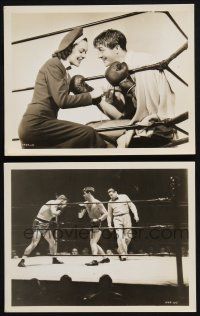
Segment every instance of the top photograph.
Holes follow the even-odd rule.
[[[5,156],[27,156],[126,155],[175,155],[195,153],[195,113],[194,4],[163,5],[147,5],[37,6],[4,6],[4,76]]]

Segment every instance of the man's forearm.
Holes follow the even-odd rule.
[[[112,216],[108,215],[107,218],[107,220],[108,226],[112,226]]]
[[[134,216],[135,220],[139,220],[138,212],[137,209],[133,203],[129,203],[129,206]]]
[[[107,217],[107,213],[104,213],[99,219],[102,221],[104,221]]]
[[[62,210],[56,210],[52,211],[52,213],[55,217],[56,216],[60,215],[61,211]]]

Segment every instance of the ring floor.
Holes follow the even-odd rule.
[[[57,257],[64,264],[52,264],[52,258],[49,256],[38,256],[26,258],[26,267],[24,268],[16,266],[21,259],[12,259],[10,275],[11,279],[20,280],[26,280],[34,278],[41,280],[51,280],[58,281],[64,275],[69,275],[72,279],[72,281],[87,282],[98,282],[100,277],[104,274],[108,274],[112,278],[113,283],[134,284],[169,285],[177,285],[177,274],[176,257],[171,256],[129,256],[127,261],[120,261],[118,256],[112,256],[109,263],[102,263],[97,266],[86,266],[85,264],[95,259],[99,261],[103,258],[102,257],[84,256],[63,256]],[[183,265],[183,270],[184,284],[189,285],[189,257],[182,257]]]

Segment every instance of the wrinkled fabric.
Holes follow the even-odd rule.
[[[136,84],[135,92],[137,100],[137,108],[135,113],[130,123],[140,122],[148,125],[150,119],[161,120],[166,118],[170,118],[174,117],[175,113],[175,95],[171,88],[169,83],[164,73],[157,70],[150,70],[146,71],[138,72],[132,76],[135,76]],[[151,56],[145,53],[140,53],[128,51],[125,60],[130,70],[143,66],[152,64],[156,62]],[[151,136],[148,134],[153,132],[145,129],[142,131],[128,131],[118,139],[118,147],[128,147],[131,139],[135,135],[140,134],[140,136]]]

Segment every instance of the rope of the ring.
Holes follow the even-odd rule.
[[[48,206],[55,205],[59,206],[59,204],[55,204],[51,203],[53,204],[36,204],[24,205],[20,205],[12,206],[12,208],[20,208],[37,207],[41,207],[41,205],[46,205]],[[66,207],[70,207],[72,205],[78,205],[82,207],[84,207],[87,205],[83,203],[85,202],[81,202],[75,203],[77,202],[67,203]],[[164,203],[159,205],[160,206],[172,205],[172,201],[170,200],[162,201],[166,203]],[[101,202],[87,203],[90,204],[103,204],[118,203],[116,202],[109,202],[105,201],[107,202]],[[183,203],[179,204],[179,207],[184,207],[188,205],[187,203]],[[132,202],[136,204],[139,203],[149,203],[149,201],[142,202],[142,201],[139,202],[135,201],[137,202]],[[126,202],[117,202],[120,203],[129,203],[133,201],[128,201]]]
[[[176,124],[180,123],[188,119],[189,115],[189,114],[187,111],[173,118],[169,119],[165,119],[157,122],[153,122],[149,125],[140,125],[139,123],[137,124],[130,124],[111,127],[103,127],[94,129],[98,132],[101,132],[117,130],[124,130],[122,129],[130,130],[134,129],[138,130],[148,128],[146,129],[150,129],[154,127],[163,125],[167,127],[172,127],[187,135],[189,135],[189,133],[181,128],[175,125]]]
[[[132,129],[138,130],[143,129],[141,130],[147,129],[151,129],[157,126],[161,126],[162,125],[167,127],[171,127],[182,133],[186,135],[189,135],[189,133],[183,129],[175,125],[176,124],[180,123],[188,119],[189,113],[185,112],[174,118],[166,119],[157,122],[153,122],[149,125],[132,124],[127,125],[123,125],[107,127],[94,128],[98,133],[103,132],[107,131],[107,132],[111,131],[122,130],[134,130]],[[168,147],[186,143],[190,140],[189,139],[188,137],[177,140],[174,140],[163,147]],[[17,141],[20,139],[18,138],[13,138],[12,141]]]
[[[95,229],[108,230],[116,230],[120,229],[124,230],[129,229],[142,229],[146,230],[151,229],[175,229],[175,225],[171,224],[172,225],[155,225],[143,226],[139,226],[121,227],[113,227],[103,226],[95,227],[97,226],[85,227],[62,227],[61,225],[61,229],[66,230],[91,230]],[[183,226],[185,227],[179,228],[180,229],[188,229],[187,226]],[[38,230],[45,230],[45,229],[40,228],[42,229],[35,229]],[[58,230],[58,228],[54,228],[53,230]],[[60,229],[59,223],[58,226]],[[50,228],[46,229],[46,230],[50,230],[48,229]]]
[[[13,223],[12,228],[19,227],[26,227],[30,225],[27,223],[24,224],[14,224]],[[66,221],[64,222],[60,222],[59,225],[70,224],[75,224],[78,222],[76,221]],[[159,225],[164,226],[171,226],[175,225],[170,222],[167,223],[163,225],[159,224]],[[186,222],[182,222],[181,225],[183,226],[187,226],[187,223]],[[79,218],[77,219],[81,221],[83,219],[79,219]],[[156,225],[150,225],[148,226],[152,226],[152,227]],[[83,228],[83,226],[80,226],[80,228]],[[137,228],[141,226],[135,226]],[[57,223],[53,221],[52,223]],[[75,226],[75,227],[79,228],[76,226]],[[66,228],[68,228],[67,226]]]
[[[162,125],[168,127],[172,127],[177,130],[181,132],[186,135],[189,135],[189,133],[183,129],[175,125],[176,124],[178,124],[184,121],[189,118],[189,114],[187,111],[183,113],[174,118],[166,119],[156,122],[152,122],[151,125],[140,125],[139,123],[137,124],[122,125],[110,127],[93,128],[96,130],[96,131],[100,133],[100,132],[121,130],[125,129],[126,130],[134,130],[132,129],[138,130],[142,129],[142,130],[146,129],[150,129],[156,127],[156,126],[160,126]],[[185,143],[189,141],[189,137],[173,141],[172,146]],[[12,141],[17,141],[20,139],[18,138],[13,138]],[[170,145],[171,144],[167,144],[166,147],[169,147]]]
[[[123,255],[117,254],[100,254],[95,255],[93,254],[89,254],[85,255],[81,254],[72,255],[71,253],[67,254],[63,254],[57,253],[56,256],[63,257],[65,256],[70,257],[94,257],[116,257],[123,256],[128,257],[143,256],[172,256],[171,253],[166,253],[168,252],[162,253],[158,253],[156,252],[151,254],[151,255],[147,252],[142,252],[144,253],[136,253]],[[35,257],[39,257],[42,255],[37,256]],[[175,254],[174,255],[175,257]]]
[[[148,65],[143,66],[130,70],[129,71],[130,74],[134,74],[138,72],[152,70],[158,70],[160,71],[167,70],[171,73],[179,80],[184,84],[187,86],[189,85],[179,76],[173,71],[171,69],[168,64],[185,50],[188,48],[188,43],[186,42],[185,44],[180,47],[177,51],[170,55],[170,57],[166,59],[159,62]],[[96,75],[98,76],[94,76],[85,78],[85,81],[89,81],[93,80],[102,79],[106,77],[103,75]],[[34,87],[27,87],[29,88],[25,88],[12,90],[12,92],[20,92],[34,89]]]
[[[122,19],[130,17],[141,14],[148,13],[148,11],[144,11],[140,12],[133,12],[126,14],[114,17],[101,20],[77,26],[78,27],[86,28],[109,22],[116,21],[114,20]],[[57,35],[59,34],[68,32],[74,29],[76,27],[71,27],[62,30],[56,31],[49,33],[44,34],[32,37],[27,38],[20,40],[15,41],[11,43],[12,45],[34,40],[51,36]]]
[[[112,227],[105,226],[93,227],[94,226],[86,227],[63,227],[63,226],[56,223],[57,226],[54,228],[52,228],[53,231],[62,230],[90,230],[97,229],[106,230],[110,230],[112,231],[116,229],[141,229],[145,230],[158,229],[172,229],[170,230],[176,229],[176,225],[175,224],[159,225],[148,225],[138,226],[120,227],[116,227],[112,226]],[[184,229],[188,230],[188,226],[187,223],[181,225],[179,228],[180,230],[183,229]],[[47,230],[45,231],[51,230],[51,228],[51,227],[47,228],[36,228],[36,230],[43,230],[41,231]],[[14,231],[23,231],[23,229],[14,229]],[[32,227],[28,227],[27,229],[32,229]],[[24,226],[26,225],[21,225]]]
[[[133,12],[126,14],[114,17],[101,20],[85,24],[78,26],[84,28],[85,28],[113,21],[130,17],[141,14],[148,13],[150,12],[148,11],[143,11],[141,12]],[[11,43],[12,45],[17,44],[19,44],[25,42],[42,38],[57,35],[63,33],[68,32],[74,29],[74,27],[72,27],[58,31],[56,31],[49,33],[44,34],[37,36],[31,37],[16,41],[15,41]],[[168,17],[173,23],[185,38],[188,39],[187,35],[186,35],[175,20],[168,11],[153,11],[153,13],[163,13],[167,15]]]
[[[85,203],[84,201],[74,202],[67,202],[66,206],[78,205],[82,207],[85,207],[86,205],[99,204],[109,204],[116,203],[114,204],[127,203],[131,203],[129,202],[136,203],[148,203],[159,202],[170,203],[172,202],[170,198],[166,197],[162,197],[164,198],[159,198],[143,200],[130,200],[132,199],[125,201],[101,201],[89,202]],[[30,204],[28,205],[12,206],[12,208],[34,207],[41,206],[42,205],[37,204]],[[60,205],[60,203],[44,203],[43,205]]]

